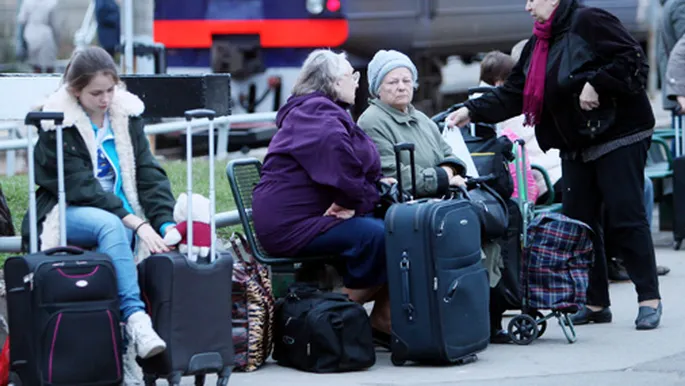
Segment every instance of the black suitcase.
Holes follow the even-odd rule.
[[[464,199],[422,199],[392,205],[385,216],[387,267],[392,319],[391,360],[397,366],[404,364],[407,360],[431,364],[466,362],[476,360],[475,354],[485,349],[489,342],[489,284],[486,271],[481,261],[481,240],[479,220],[470,203]],[[396,159],[399,169],[401,150],[409,150],[412,173],[414,177],[414,145],[407,143],[395,145]],[[415,182],[413,178],[412,185],[415,192]]]
[[[674,111],[673,121],[675,124],[675,139],[674,143],[676,156],[673,160],[673,204],[674,210],[673,219],[674,249],[679,250],[681,246],[682,242],[685,238],[685,146],[685,132],[683,132],[682,119],[681,111]]]
[[[77,386],[108,385],[119,385],[122,380],[122,364],[120,314],[116,275],[110,257],[106,255],[66,246],[65,209],[63,154],[58,146],[57,163],[59,184],[60,248],[37,252],[37,243],[33,146],[28,146],[29,175],[29,204],[31,223],[30,255],[9,258],[4,265],[7,294],[8,322],[11,335],[10,348],[10,384],[15,386],[64,385]],[[55,132],[58,144],[62,143],[62,113],[32,112],[27,115],[25,124],[40,127],[40,120],[54,120],[57,124]],[[32,145],[32,128],[28,129],[28,141]]]
[[[180,385],[182,376],[195,375],[197,385],[204,385],[205,374],[216,373],[220,376],[217,385],[227,386],[234,362],[234,351],[232,333],[232,281],[233,259],[229,251],[216,252],[213,238],[208,261],[193,261],[187,256],[178,252],[152,255],[138,265],[140,288],[156,332],[167,344],[167,349],[159,355],[143,360],[138,358],[144,374],[146,385],[154,385],[157,378],[167,378],[171,386]],[[210,149],[214,149],[213,142],[213,124],[214,112],[210,110],[193,110],[185,113],[188,124],[186,140],[191,141],[191,119],[198,117],[210,118],[209,131]],[[214,213],[215,201],[214,176],[214,154],[210,151],[209,163],[210,167],[209,192],[211,205],[210,213]],[[192,175],[188,176],[189,205],[192,197]],[[192,245],[192,225],[188,225],[188,247]],[[192,161],[192,143],[187,146],[188,160]],[[215,234],[215,217],[211,216],[211,235]],[[190,207],[187,216],[192,219]]]

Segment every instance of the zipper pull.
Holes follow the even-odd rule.
[[[436,291],[438,290],[438,278],[436,277],[434,277],[433,282],[433,290]]]
[[[34,273],[30,273],[25,276],[24,275],[23,281],[25,285],[28,284],[29,286],[29,290],[31,291],[33,290],[34,280]]]
[[[311,344],[309,343],[307,343],[307,356],[310,356],[311,354]]]

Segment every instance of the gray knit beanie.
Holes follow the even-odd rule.
[[[399,51],[391,50],[379,50],[368,64],[367,72],[369,88],[369,92],[372,97],[378,97],[377,93],[384,77],[391,71],[400,67],[406,67],[411,71],[413,78],[414,88],[418,88],[418,75],[416,67],[409,57]]]

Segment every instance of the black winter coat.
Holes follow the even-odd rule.
[[[645,90],[648,71],[647,58],[638,42],[631,36],[616,17],[601,9],[581,6],[576,0],[561,0],[554,17],[547,64],[544,95],[543,110],[540,122],[536,127],[536,137],[543,152],[553,147],[565,151],[579,151],[639,132],[653,129],[655,122],[653,112]],[[522,113],[523,91],[536,39],[533,35],[524,48],[521,57],[503,86],[465,103],[469,109],[471,119],[476,122],[493,123],[499,122]],[[579,96],[586,82],[590,83],[599,95],[600,107],[591,111],[581,110],[579,103]],[[599,126],[593,132],[589,128]]]

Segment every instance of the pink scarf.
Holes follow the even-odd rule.
[[[539,124],[543,105],[547,62],[550,39],[552,36],[552,24],[556,10],[555,10],[546,22],[542,23],[536,21],[532,32],[537,37],[528,74],[526,79],[523,96],[523,111],[525,118],[524,125],[533,126]]]

